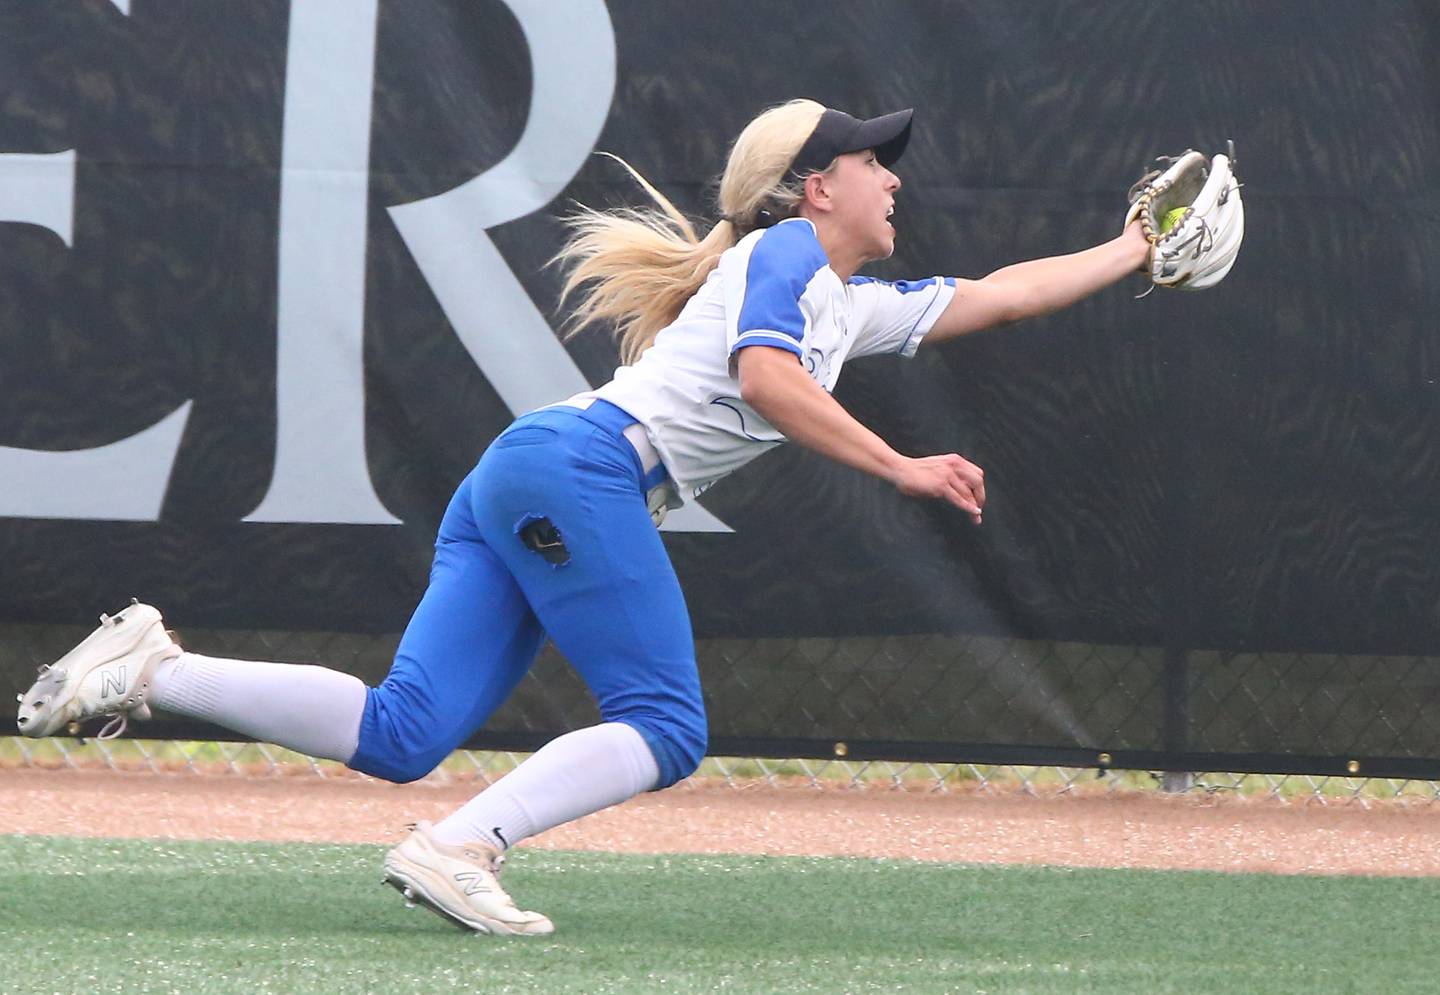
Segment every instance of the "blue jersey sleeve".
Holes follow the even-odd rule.
[[[766,230],[752,246],[744,263],[742,281],[728,344],[730,354],[750,345],[762,345],[781,348],[800,356],[810,321],[803,299],[813,277],[829,263],[811,225],[804,221],[786,221]]]

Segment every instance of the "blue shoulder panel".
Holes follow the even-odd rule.
[[[738,336],[743,337],[752,332],[780,333],[763,336],[753,336],[735,345],[760,344],[788,347],[787,339],[794,341],[796,353],[805,331],[805,321],[799,305],[800,299],[813,276],[828,264],[828,260],[816,237],[813,227],[807,222],[782,222],[767,230],[756,243],[749,256],[746,272],[746,283],[737,329]]]

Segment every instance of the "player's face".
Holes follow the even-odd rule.
[[[839,156],[831,171],[828,185],[835,204],[835,219],[855,242],[855,248],[866,260],[887,258],[894,252],[896,231],[890,219],[894,206],[894,195],[901,185],[900,179],[877,160],[872,149]]]

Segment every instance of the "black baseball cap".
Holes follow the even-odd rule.
[[[796,156],[790,168],[790,174],[796,178],[826,168],[838,155],[870,149],[875,150],[877,160],[887,168],[900,158],[910,138],[913,109],[906,109],[869,119],[858,119],[842,111],[827,108]]]

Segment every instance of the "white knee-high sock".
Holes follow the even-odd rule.
[[[156,708],[220,725],[251,737],[316,757],[348,762],[355,752],[367,693],[364,683],[354,676],[316,666],[223,659],[186,652],[160,665],[153,680],[148,703]]]
[[[433,833],[441,842],[457,845],[479,840],[504,849],[529,836],[618,803],[656,786],[660,772],[650,749],[636,729],[622,723],[606,723],[568,733],[552,741],[512,771],[434,827]]]

